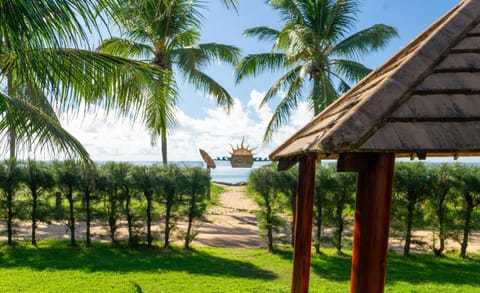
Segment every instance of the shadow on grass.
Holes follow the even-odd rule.
[[[386,284],[392,284],[399,281],[413,284],[428,283],[451,284],[480,286],[480,260],[476,255],[466,260],[450,255],[443,257],[438,257],[427,254],[413,255],[406,257],[396,254],[389,254],[388,258]],[[336,255],[330,250],[326,251],[328,252],[318,255],[312,252],[311,263],[311,273],[328,280],[342,282],[350,280],[351,262],[351,255],[347,254],[343,255]],[[289,261],[293,260],[293,254],[291,250],[279,250],[274,253]]]
[[[165,272],[178,271],[211,276],[221,276],[225,275],[234,277],[270,280],[278,277],[271,271],[262,269],[248,262],[224,258],[199,250],[175,250],[166,252],[158,249],[131,250],[125,249],[114,249],[105,244],[96,243],[92,248],[79,247],[75,248],[67,247],[67,243],[55,241],[36,248],[29,246],[18,246],[14,248],[6,248],[0,249],[0,268],[30,268],[36,270],[80,270],[90,272],[106,271],[123,272]]]
[[[464,260],[455,256],[439,257],[432,255],[412,255],[408,257],[404,257],[399,255],[389,255],[387,267],[387,284],[391,284],[400,281],[407,282],[413,284],[423,283],[427,282],[445,284],[463,284],[475,286],[480,286],[480,262],[473,260]]]

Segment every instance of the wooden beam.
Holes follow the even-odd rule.
[[[277,166],[278,171],[285,171],[289,169],[294,166],[298,162],[298,158],[294,158],[280,159],[278,163],[278,168]]]
[[[369,153],[348,154],[346,157],[351,159],[345,165],[358,170],[354,233],[351,274],[351,293],[384,292],[388,244],[390,211],[395,155],[393,154]]]
[[[313,202],[315,186],[315,176],[316,156],[307,156],[299,158],[299,165],[298,182],[296,203],[295,226],[294,251],[293,262],[292,284],[291,293],[308,293],[309,285],[311,247],[312,230],[313,208]]]

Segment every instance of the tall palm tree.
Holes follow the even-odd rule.
[[[316,115],[336,99],[339,95],[349,89],[350,83],[358,81],[371,71],[357,60],[362,57],[385,46],[392,38],[397,36],[397,31],[392,27],[381,24],[377,24],[348,36],[357,19],[359,0],[268,0],[267,3],[275,10],[279,12],[282,18],[282,28],[278,30],[270,27],[263,26],[247,29],[243,35],[256,37],[260,40],[268,40],[273,42],[271,52],[247,55],[239,64],[237,68],[237,83],[248,76],[255,76],[263,71],[280,72],[285,72],[267,91],[261,103],[262,107],[273,98],[285,92],[269,123],[264,136],[264,141],[268,142],[276,130],[287,122],[291,113],[298,105],[299,100],[306,99]]]
[[[191,84],[208,95],[215,98],[218,104],[229,109],[233,105],[233,100],[229,93],[211,77],[202,72],[202,68],[214,61],[221,61],[233,65],[238,63],[239,49],[235,47],[216,43],[198,44],[203,17],[201,11],[204,7],[201,0],[168,0],[160,1],[156,0],[126,1],[122,0],[111,6],[115,22],[120,24],[123,38],[112,38],[105,41],[99,46],[99,51],[118,56],[139,59],[166,73],[162,76],[163,85],[157,91],[147,94],[144,121],[152,139],[153,145],[160,136],[161,140],[163,164],[167,164],[167,128],[175,123],[174,107],[179,95],[176,85],[178,75],[182,76]],[[224,2],[231,5],[237,2],[230,0]]]

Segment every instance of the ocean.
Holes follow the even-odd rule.
[[[216,167],[215,169],[211,169],[211,173],[212,181],[216,182],[220,182],[234,184],[248,181],[248,177],[251,171],[255,169],[271,163],[270,161],[254,161],[252,168],[232,168],[229,161],[215,161]],[[169,163],[187,166],[201,166],[206,168],[206,164],[202,161],[171,161]],[[138,161],[136,162],[131,162],[137,165],[144,165],[161,164],[161,162],[146,162]]]
[[[211,169],[211,173],[212,181],[217,182],[229,183],[234,184],[248,181],[248,177],[251,171],[255,169],[271,163],[270,161],[255,161],[252,168],[232,168],[229,161],[215,161],[216,167],[215,169]],[[206,164],[201,161],[179,161],[171,163],[188,166],[201,166],[206,168]]]

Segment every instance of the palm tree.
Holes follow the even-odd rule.
[[[63,0],[57,1],[48,0],[44,1],[12,1],[0,7],[0,79],[6,79],[8,93],[0,93],[0,110],[3,115],[1,131],[9,131],[10,157],[16,157],[16,143],[21,141],[29,143],[36,142],[43,146],[47,142],[52,142],[70,155],[76,152],[81,158],[86,159],[88,155],[81,145],[60,127],[50,102],[55,101],[59,110],[79,109],[81,105],[99,105],[109,109],[116,107],[121,111],[128,109],[132,111],[138,110],[142,104],[141,94],[145,92],[145,83],[152,91],[159,83],[161,72],[145,64],[113,56],[76,48],[68,48],[66,46],[87,44],[87,33],[96,27],[95,20],[100,10],[111,2],[108,0],[93,0],[81,1]],[[142,80],[140,87],[135,83],[131,84],[132,80]],[[21,114],[29,114],[23,117],[17,117]]]
[[[267,0],[268,4],[281,15],[283,23],[280,30],[264,26],[247,29],[243,35],[256,37],[260,40],[268,40],[273,42],[271,52],[247,55],[238,65],[236,79],[238,83],[248,76],[255,76],[263,71],[280,72],[285,72],[267,91],[260,106],[263,106],[273,98],[284,92],[281,101],[277,106],[264,134],[264,141],[268,142],[276,130],[287,122],[291,113],[297,106],[301,99],[307,100],[315,115],[319,113],[342,93],[349,89],[352,82],[357,82],[371,71],[359,62],[360,58],[385,46],[397,33],[395,28],[381,24],[375,25],[348,36],[357,19],[359,0]],[[308,90],[309,94],[303,93]]]
[[[102,52],[124,57],[141,59],[152,66],[165,72],[162,78],[163,85],[159,87],[158,92],[147,93],[144,120],[147,128],[150,132],[153,145],[160,136],[162,148],[162,162],[167,165],[167,129],[175,123],[174,107],[179,94],[176,90],[176,82],[178,75],[182,76],[191,84],[198,89],[204,91],[207,95],[215,98],[218,104],[229,109],[233,105],[233,100],[229,93],[211,77],[202,72],[202,68],[214,61],[220,61],[235,65],[238,61],[239,49],[235,47],[216,43],[198,44],[202,19],[201,9],[203,9],[202,2],[198,0],[171,0],[159,1],[155,0],[129,1],[122,0],[111,6],[115,22],[119,24],[124,38],[112,38],[105,41],[97,48]],[[230,0],[224,3],[231,5],[237,2]]]

